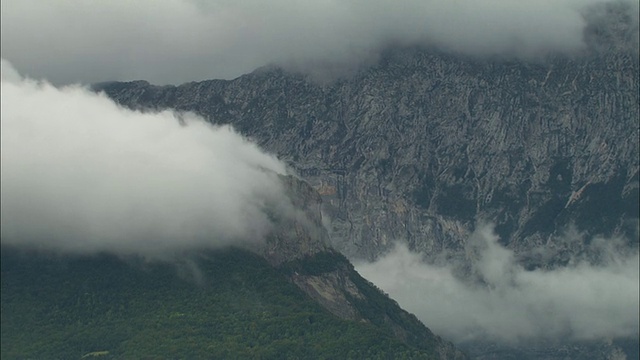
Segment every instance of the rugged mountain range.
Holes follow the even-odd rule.
[[[640,152],[639,71],[637,29],[592,20],[584,35],[589,49],[576,57],[555,55],[533,61],[509,58],[469,57],[421,47],[393,47],[382,53],[378,62],[347,78],[325,82],[275,67],[266,67],[233,80],[213,80],[188,83],[178,86],[156,86],[144,81],[102,83],[93,87],[126,107],[149,110],[172,109],[197,113],[213,124],[229,124],[289,164],[295,173],[313,186],[320,196],[331,245],[349,258],[373,260],[386,253],[398,241],[408,243],[410,250],[422,252],[428,261],[441,261],[443,253],[457,264],[473,264],[473,252],[468,250],[470,235],[479,223],[492,222],[502,244],[515,251],[518,261],[528,269],[560,267],[578,257],[597,264],[599,254],[589,248],[594,237],[624,238],[629,251],[638,251],[639,225]],[[596,341],[568,345],[560,339],[558,343],[532,344],[514,347],[483,343],[469,345],[466,349],[476,358],[607,358],[624,357],[620,349],[637,349],[637,339],[624,339],[630,346]]]
[[[399,240],[407,242],[411,248],[433,256],[444,251],[463,256],[464,242],[479,221],[494,222],[502,243],[524,255],[542,244],[555,251],[555,255],[546,259],[528,258],[530,266],[549,266],[565,262],[567,254],[579,252],[593,235],[625,235],[637,247],[639,170],[638,54],[627,49],[592,53],[573,58],[555,57],[536,62],[455,56],[424,48],[392,48],[383,54],[377,65],[364,69],[352,77],[321,85],[301,75],[268,66],[230,81],[216,80],[188,83],[178,86],[155,86],[143,81],[98,84],[94,87],[126,107],[160,110],[169,108],[197,113],[214,124],[229,124],[287,162],[297,174],[313,185],[323,198],[323,211],[331,221],[331,244],[348,257],[374,259]],[[570,230],[581,235],[574,242],[556,241]]]

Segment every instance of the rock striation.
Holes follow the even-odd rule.
[[[322,200],[319,194],[307,183],[292,176],[278,176],[291,203],[287,207],[269,210],[273,221],[273,230],[266,239],[266,243],[258,249],[258,253],[274,266],[278,266],[285,262],[292,261],[306,257],[313,256],[318,253],[330,250],[328,231],[323,227],[321,208]]]
[[[469,234],[479,221],[494,222],[503,243],[521,254],[541,245],[555,247],[558,253],[578,251],[581,244],[556,241],[571,227],[582,235],[583,242],[596,235],[638,237],[639,158],[638,53],[631,51],[613,51],[572,58],[557,57],[536,63],[501,59],[482,59],[448,55],[430,49],[412,48],[393,48],[383,54],[379,63],[350,78],[323,85],[277,68],[264,68],[230,81],[215,80],[189,83],[178,86],[155,86],[143,81],[99,84],[94,87],[126,107],[149,109],[173,109],[198,113],[214,124],[230,124],[267,150],[278,155],[323,196],[323,214],[330,220],[332,246],[352,258],[373,259],[388,250],[395,241],[406,241],[412,249],[428,254],[461,253]]]

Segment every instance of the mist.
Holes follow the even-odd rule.
[[[193,114],[178,114],[169,111],[146,113],[121,108],[102,94],[96,94],[79,85],[56,87],[46,82],[24,78],[3,58],[1,88],[1,238],[2,244],[68,253],[84,254],[104,251],[119,254],[135,254],[152,257],[196,249],[260,243],[273,226],[264,211],[288,211],[289,203],[277,175],[286,173],[285,165],[228,127],[213,126]]]
[[[400,2],[387,0],[265,1],[138,0],[134,2],[122,0],[104,1],[62,0],[53,2],[45,0],[4,0],[1,5],[1,50],[3,55],[32,77],[45,77],[55,84],[90,83],[102,81],[143,79],[158,84],[174,84],[216,78],[231,79],[266,65],[274,64],[319,77],[335,77],[350,73],[375,60],[382,49],[390,45],[417,45],[434,46],[447,51],[477,56],[504,56],[535,60],[549,54],[580,55],[588,46],[584,33],[589,26],[626,21],[627,42],[638,51],[638,0],[429,0],[407,0]],[[609,5],[616,7],[619,12],[611,12]]]
[[[528,341],[569,339],[574,340],[610,339],[618,337],[639,336],[639,262],[638,249],[629,249],[621,239],[592,239],[590,247],[599,260],[591,260],[587,257],[575,258],[568,265],[551,269],[526,270],[512,251],[500,245],[491,224],[481,224],[466,243],[467,261],[443,263],[439,265],[427,264],[420,254],[412,252],[403,244],[398,244],[394,250],[376,262],[355,264],[357,271],[387,293],[405,309],[413,313],[433,331],[458,343],[476,340],[512,344]],[[459,276],[459,268],[465,266],[470,269],[468,276]]]

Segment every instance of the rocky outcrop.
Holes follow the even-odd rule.
[[[291,276],[293,282],[308,295],[317,301],[326,309],[340,318],[352,320],[359,320],[360,315],[352,304],[348,300],[345,291],[351,296],[362,299],[363,297],[357,288],[349,278],[344,278],[338,270],[318,275],[302,275],[295,271]]]
[[[322,200],[319,194],[307,183],[292,176],[279,176],[286,194],[291,203],[280,209],[266,209],[271,215],[274,225],[274,230],[267,238],[266,244],[259,249],[259,253],[273,265],[277,266],[287,261],[291,261],[313,255],[329,249],[329,236],[322,223],[322,217],[321,208]]]
[[[455,347],[449,342],[435,335],[413,315],[400,308],[398,304],[371,283],[360,276],[346,258],[334,250],[329,249],[314,255],[283,263],[279,267],[284,273],[288,275],[291,281],[328,311],[341,318],[347,320],[367,323],[393,335],[407,344],[423,350],[429,351],[434,359],[467,359],[466,355]]]

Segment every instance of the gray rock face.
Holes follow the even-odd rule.
[[[638,53],[622,51],[571,59],[559,58],[539,63],[454,57],[416,48],[403,48],[385,52],[379,64],[348,79],[322,86],[278,69],[266,68],[230,81],[215,80],[160,87],[143,82],[101,84],[96,87],[121,104],[134,108],[171,109],[196,112],[215,124],[230,124],[291,165],[300,176],[312,184],[324,199],[323,212],[331,221],[331,244],[349,257],[374,259],[390,247],[393,241],[402,240],[426,254],[436,254],[446,250],[461,253],[465,240],[478,221],[494,222],[502,242],[518,252],[555,241],[570,224],[587,236],[625,234],[637,240],[639,172]]]
[[[273,265],[277,266],[285,262],[312,256],[320,252],[329,250],[329,236],[322,222],[321,206],[322,200],[319,194],[307,183],[291,176],[279,176],[284,188],[291,202],[291,208],[282,213],[277,209],[273,212],[274,230],[268,237],[265,246],[259,249],[259,253]]]

